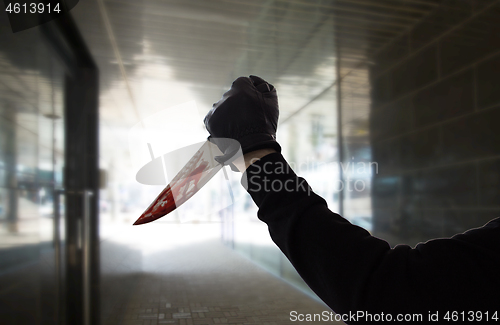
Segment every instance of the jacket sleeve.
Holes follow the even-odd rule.
[[[273,240],[290,261],[304,280],[319,297],[338,314],[353,313],[362,311],[373,313],[422,313],[425,321],[430,312],[452,310],[472,310],[499,309],[500,303],[498,292],[500,282],[494,273],[498,272],[500,236],[497,220],[480,229],[476,229],[449,239],[433,240],[412,248],[406,245],[399,245],[393,248],[385,241],[373,236],[367,231],[329,210],[324,199],[315,194],[304,179],[296,176],[280,153],[275,153],[266,156],[250,166],[244,174],[242,180],[252,198],[259,208],[258,218],[267,224]]]

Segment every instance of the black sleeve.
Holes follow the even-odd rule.
[[[273,240],[291,262],[303,279],[320,298],[337,313],[344,314],[362,311],[373,313],[422,313],[424,322],[430,313],[438,311],[442,317],[446,311],[500,311],[499,249],[500,243],[499,219],[495,219],[484,227],[472,230],[449,239],[432,240],[412,248],[406,245],[399,245],[393,248],[385,241],[371,235],[368,231],[351,223],[339,215],[329,210],[324,199],[315,194],[304,179],[296,176],[280,153],[275,153],[266,156],[249,167],[243,176],[242,183],[248,182],[248,191],[259,208],[258,218],[267,224]]]

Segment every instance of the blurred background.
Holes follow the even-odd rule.
[[[81,0],[70,14],[41,26],[13,34],[6,13],[0,14],[0,324],[139,324],[288,323],[290,310],[314,311],[327,309],[311,292],[271,240],[266,226],[256,218],[257,209],[239,184],[240,174],[229,171],[229,181],[220,172],[205,191],[172,214],[146,226],[131,226],[164,186],[165,180],[153,186],[136,181],[137,171],[155,157],[204,140],[208,135],[201,124],[204,116],[238,76],[258,75],[277,87],[281,112],[277,138],[289,163],[328,203],[330,209],[393,245],[411,245],[478,227],[499,215],[500,173],[500,88],[495,82],[500,64],[500,0],[217,0],[213,1],[191,0]],[[154,120],[157,131],[152,140],[139,137],[135,131]]]

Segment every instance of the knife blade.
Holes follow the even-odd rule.
[[[214,158],[224,155],[215,144],[207,140],[189,160],[184,166],[137,220],[132,225],[140,225],[154,221],[170,213],[179,207],[193,196],[218,173],[223,166]],[[241,147],[235,156],[241,155]],[[227,139],[233,142],[237,140]]]

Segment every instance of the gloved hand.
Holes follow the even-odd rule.
[[[230,162],[239,149],[234,141],[228,141],[220,138],[227,138],[237,140],[241,146],[243,154],[256,150],[266,148],[272,148],[280,152],[281,148],[275,139],[279,114],[277,94],[275,87],[258,76],[242,77],[235,80],[231,87],[213,107],[204,118],[204,123],[210,135],[209,140],[215,143],[224,154],[216,159],[222,163]]]

